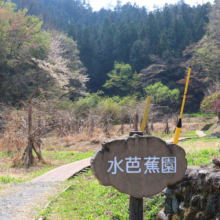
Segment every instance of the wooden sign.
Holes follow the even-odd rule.
[[[180,180],[184,177],[187,166],[187,161],[185,157],[185,151],[179,146],[175,144],[168,144],[164,141],[158,138],[150,136],[142,136],[134,135],[134,136],[119,140],[114,140],[102,143],[102,149],[97,151],[91,160],[91,168],[94,175],[97,178],[101,185],[108,186],[112,186],[119,191],[130,195],[135,198],[149,197],[160,193],[169,184],[173,184]]]

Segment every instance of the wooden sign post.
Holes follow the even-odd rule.
[[[143,198],[137,198],[130,196],[129,207],[129,220],[143,220]],[[143,132],[137,131],[133,131],[135,132],[131,132],[130,131],[129,136],[133,136],[134,134],[138,135],[143,136]],[[141,127],[145,127],[145,123],[144,122],[144,126]],[[146,119],[145,120],[146,122]]]
[[[185,152],[182,148],[175,144],[168,144],[164,141],[156,137],[150,136],[140,136],[143,134],[139,133],[128,137],[126,139],[114,140],[102,143],[102,149],[96,151],[91,160],[91,168],[94,175],[98,180],[101,185],[108,186],[112,186],[119,191],[130,195],[130,201],[129,220],[143,220],[143,197],[150,197],[159,193],[169,184],[173,184],[180,180],[184,177],[187,166],[187,161],[185,157]]]

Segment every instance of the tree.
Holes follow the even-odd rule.
[[[164,85],[160,82],[159,82],[152,85],[150,85],[144,88],[144,89],[146,96],[150,96],[152,100],[153,103],[156,104],[172,107],[173,108],[178,103],[179,97],[179,93],[180,93],[178,89],[175,89],[171,90],[166,86]]]
[[[139,82],[139,77],[137,73],[133,73],[132,70],[131,66],[128,64],[124,64],[123,62],[119,63],[116,61],[114,65],[114,68],[108,75],[110,79],[106,81],[106,82],[103,87],[107,88],[112,90],[113,94],[122,96],[134,93],[138,90],[137,89]]]
[[[170,48],[171,44],[171,43],[168,38],[168,32],[166,28],[161,32],[159,45],[158,52],[158,53],[160,56],[164,53],[162,52],[169,51],[170,51],[171,47]]]
[[[101,116],[101,117],[100,121],[102,125],[103,131],[105,134],[109,135],[109,130],[112,125],[113,121],[113,119],[116,119],[118,114],[118,107],[117,103],[113,101],[114,100],[110,98],[106,98],[104,99],[103,99],[98,103],[97,108],[98,111]]]
[[[167,29],[170,27],[172,19],[172,15],[169,7],[167,3],[164,5],[163,14],[163,24],[164,22],[163,27]]]
[[[20,103],[21,109],[14,108],[4,106],[1,112],[1,116],[0,121],[4,123],[4,131],[0,140],[1,144],[3,148],[8,151],[13,150],[16,154],[16,158],[13,165],[21,165],[29,166],[33,164],[34,160],[34,156],[33,152],[35,152],[38,160],[44,163],[45,162],[41,154],[42,148],[43,143],[41,139],[47,132],[54,129],[54,118],[56,118],[56,112],[54,108],[55,104],[53,101],[38,99],[33,99],[33,93],[28,102],[24,102]]]
[[[157,24],[155,18],[155,16],[151,11],[148,16],[148,18],[146,24],[147,39],[149,39],[150,49],[150,50],[152,54],[156,54],[157,48],[159,37],[159,32]]]
[[[35,55],[43,57],[49,45],[48,37],[45,33],[40,31],[41,29],[42,22],[39,17],[26,15],[27,9],[21,10],[23,11],[13,12],[15,6],[9,0],[3,5],[1,0],[0,15],[0,80],[0,96],[1,100],[6,101],[16,101],[23,98],[28,96],[33,92],[32,87],[36,79],[33,75],[36,75],[36,69],[31,61],[31,57]],[[41,40],[44,39],[44,42]]]
[[[17,5],[16,4],[11,2],[11,0],[6,0],[2,1],[2,0],[0,2],[0,7],[5,9],[6,10],[13,12],[15,9],[16,11]]]
[[[129,47],[129,38],[128,27],[124,21],[122,21],[118,27],[117,30],[114,41],[115,50],[114,53],[115,57],[118,62],[123,62],[128,63],[129,61],[130,48]]]
[[[98,88],[102,87],[101,86],[103,82],[104,84],[103,76],[105,79],[105,75],[99,71],[101,65],[97,63],[100,58],[99,53],[100,53],[100,49],[95,37],[92,27],[85,27],[87,28],[78,31],[78,46],[80,53],[80,59],[85,66],[88,70],[88,74],[90,79],[91,79],[89,83],[88,84],[88,88],[89,86],[90,90],[96,92]]]
[[[70,24],[68,27],[68,36],[73,38],[73,40],[77,40],[77,31],[74,24]]]
[[[144,40],[146,37],[146,26],[143,21],[142,19],[139,23],[138,32],[138,36],[140,40]]]
[[[220,23],[219,21],[220,17],[219,15],[220,11],[220,7],[218,3],[217,3],[213,5],[211,10],[209,14],[208,13],[209,22],[206,33],[203,37],[198,43],[190,45],[183,53],[185,57],[190,58],[188,62],[189,63],[194,66],[194,70],[199,72],[204,75],[202,76],[204,77],[208,77],[210,81],[215,81],[219,82],[219,78],[220,74],[219,69],[220,67],[219,63],[220,55],[219,49],[220,43],[219,45],[220,39],[220,29],[219,31]],[[199,23],[197,31],[201,31],[201,23]],[[203,23],[202,19],[201,22]]]
[[[201,103],[200,108],[203,111],[208,113],[213,112],[218,116],[218,124],[220,120],[220,90],[219,90],[208,96],[205,96]]]
[[[114,28],[109,19],[107,18],[104,20],[102,32],[100,38],[100,63],[99,65],[101,66],[100,70],[99,77],[98,77],[101,84],[103,85],[107,78],[107,76],[106,74],[113,69],[114,63],[114,57],[113,53],[115,48],[114,45]]]
[[[76,44],[73,40],[69,39],[64,35],[60,34],[62,35],[57,35],[52,37],[51,46],[49,51],[45,60],[41,60],[34,58],[31,59],[37,64],[39,68],[43,70],[52,78],[51,82],[51,86],[47,90],[50,88],[50,93],[53,91],[56,97],[58,94],[61,98],[67,95],[74,100],[74,94],[85,95],[85,91],[86,87],[85,84],[88,80],[87,75],[85,75],[85,70],[77,55],[78,53],[76,46]],[[53,88],[54,84],[56,87],[56,89]]]
[[[128,26],[128,30],[129,40],[130,48],[134,41],[136,41],[138,38],[138,33],[134,22],[132,21],[131,21]]]
[[[133,69],[137,71],[138,73],[150,63],[149,56],[149,42],[146,38],[145,40],[140,40],[134,41],[132,47],[131,46],[130,57],[130,64],[131,64]]]

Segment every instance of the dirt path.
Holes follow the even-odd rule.
[[[196,133],[199,137],[203,137],[207,135],[202,131],[196,131]]]
[[[0,220],[32,220],[36,218],[38,214],[41,210],[48,202],[50,197],[58,194],[59,188],[59,182],[67,180],[70,177],[82,170],[90,166],[90,162],[91,158],[88,158],[83,160],[61,166],[40,176],[29,182],[14,185],[7,189],[0,197]]]
[[[21,183],[15,185],[11,187],[5,192],[0,197],[0,220],[32,220],[36,218],[40,211],[48,202],[50,197],[54,195],[58,194],[59,188],[59,183]]]

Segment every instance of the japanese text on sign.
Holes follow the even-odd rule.
[[[176,157],[161,157],[163,158],[157,157],[150,157],[150,156],[143,159],[147,162],[144,163],[145,169],[144,174],[150,173],[148,174],[157,173],[176,173]],[[128,173],[141,173],[142,171],[140,167],[140,164],[141,158],[135,157],[127,157],[129,158],[125,158],[126,164],[126,168],[125,172]],[[113,158],[115,159],[107,162],[110,163],[110,166],[107,172],[111,172],[113,175],[117,174],[117,172],[118,170],[122,172],[124,172],[124,171],[120,166],[123,162],[123,160],[118,161],[116,156]],[[159,163],[161,160],[161,168],[160,170]]]

